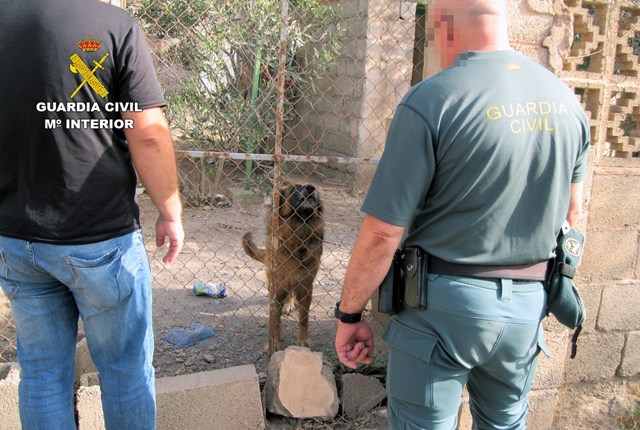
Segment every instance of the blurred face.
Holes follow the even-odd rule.
[[[460,12],[456,13],[455,8],[465,7],[454,1],[436,1],[429,3],[428,10],[427,34],[429,47],[433,49],[435,60],[439,62],[439,69],[444,69],[453,65],[455,59],[462,51],[460,44],[460,34],[456,27],[454,16],[460,16]]]

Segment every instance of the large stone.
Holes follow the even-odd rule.
[[[83,430],[105,430],[104,415],[102,407],[100,385],[98,373],[83,373],[79,378],[79,386],[76,395],[76,411],[78,419],[78,427]]]
[[[354,373],[350,373],[342,375],[342,383],[341,398],[343,407],[343,411],[347,417],[357,418],[377,405],[386,398],[386,390],[382,383],[377,378],[370,376]]]
[[[4,363],[0,364],[0,427],[4,430],[21,430],[18,405],[18,386],[20,379],[20,369],[18,363]]]
[[[331,369],[323,364],[322,353],[312,352],[307,348],[292,346],[285,350],[274,353],[270,359],[265,390],[266,405],[268,410],[273,413],[289,417],[298,418],[330,419],[336,416],[339,408],[339,400],[334,376]]]

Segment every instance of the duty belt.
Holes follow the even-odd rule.
[[[547,272],[548,262],[544,261],[537,263],[518,265],[479,265],[450,263],[433,256],[429,256],[429,266],[428,271],[434,273],[445,275],[464,276],[470,277],[500,279],[528,280],[537,281],[545,281]]]

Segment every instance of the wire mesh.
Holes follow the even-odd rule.
[[[174,133],[180,169],[180,184],[185,206],[186,247],[177,263],[164,267],[153,249],[155,334],[157,340],[155,361],[159,376],[252,363],[264,371],[268,358],[270,296],[266,270],[287,271],[287,267],[275,269],[250,258],[242,248],[241,236],[251,230],[258,246],[265,247],[275,191],[284,183],[311,183],[317,188],[325,208],[325,234],[322,258],[314,283],[310,314],[310,343],[315,350],[331,351],[334,326],[331,310],[340,293],[340,282],[359,221],[359,197],[350,194],[352,166],[365,162],[348,148],[323,151],[322,124],[324,114],[313,106],[331,99],[330,84],[319,85],[319,81],[336,78],[328,72],[344,54],[340,42],[345,36],[343,17],[347,6],[360,8],[358,1],[345,6],[315,1],[284,2],[142,1],[130,3],[130,10],[140,21],[151,41],[168,104],[167,114]],[[184,350],[161,340],[170,329],[190,326],[194,321],[215,328],[213,338]],[[228,296],[222,299],[194,296],[192,286],[197,281],[226,285]],[[298,311],[283,316],[282,346],[297,343]],[[328,157],[343,169],[322,171],[320,166],[328,164]],[[153,225],[153,210],[148,203],[150,216],[142,225]],[[278,274],[284,278],[297,276],[295,272]],[[334,112],[335,127],[339,129],[338,112]],[[350,11],[356,20],[362,11]],[[319,121],[309,123],[308,118],[315,115]]]

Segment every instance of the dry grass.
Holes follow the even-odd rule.
[[[625,430],[640,430],[640,402],[638,402],[635,409],[634,413],[630,416],[621,418],[619,423],[623,426],[622,429]]]

